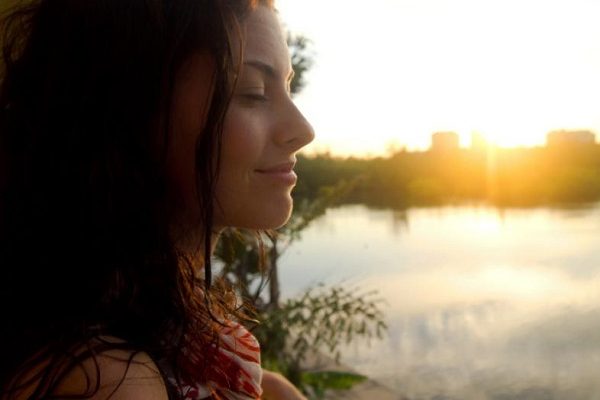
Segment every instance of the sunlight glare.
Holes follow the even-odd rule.
[[[597,97],[600,90],[600,28],[595,18],[600,14],[600,3],[584,0],[527,1],[457,0],[375,0],[367,5],[357,0],[304,1],[278,0],[281,15],[291,31],[303,33],[312,39],[314,45],[315,65],[307,77],[307,87],[297,98],[298,103],[316,129],[317,139],[313,148],[329,148],[333,153],[356,154],[385,154],[385,143],[396,141],[412,149],[424,149],[429,146],[431,134],[436,131],[454,131],[460,134],[462,146],[469,146],[471,132],[479,131],[500,146],[543,145],[547,131],[558,129],[591,129],[600,134],[600,114]]]

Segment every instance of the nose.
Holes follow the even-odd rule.
[[[281,123],[278,130],[277,140],[278,144],[293,152],[297,151],[314,140],[315,134],[311,125],[290,98],[287,103],[287,107],[280,113]]]

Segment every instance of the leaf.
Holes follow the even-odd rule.
[[[302,372],[302,382],[313,387],[320,387],[324,389],[343,390],[351,389],[353,386],[366,380],[367,377],[359,374],[347,372],[333,371],[319,371],[315,372]]]

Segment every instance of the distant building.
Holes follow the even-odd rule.
[[[432,135],[431,146],[431,151],[443,151],[445,152],[459,150],[459,135],[454,132],[437,132]]]
[[[595,135],[592,131],[586,130],[557,130],[548,133],[546,140],[547,146],[551,147],[555,146],[574,145],[579,145],[596,144]]]

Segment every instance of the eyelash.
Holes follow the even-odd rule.
[[[265,102],[269,99],[264,95],[258,94],[244,94],[243,97],[245,98],[254,101]]]

